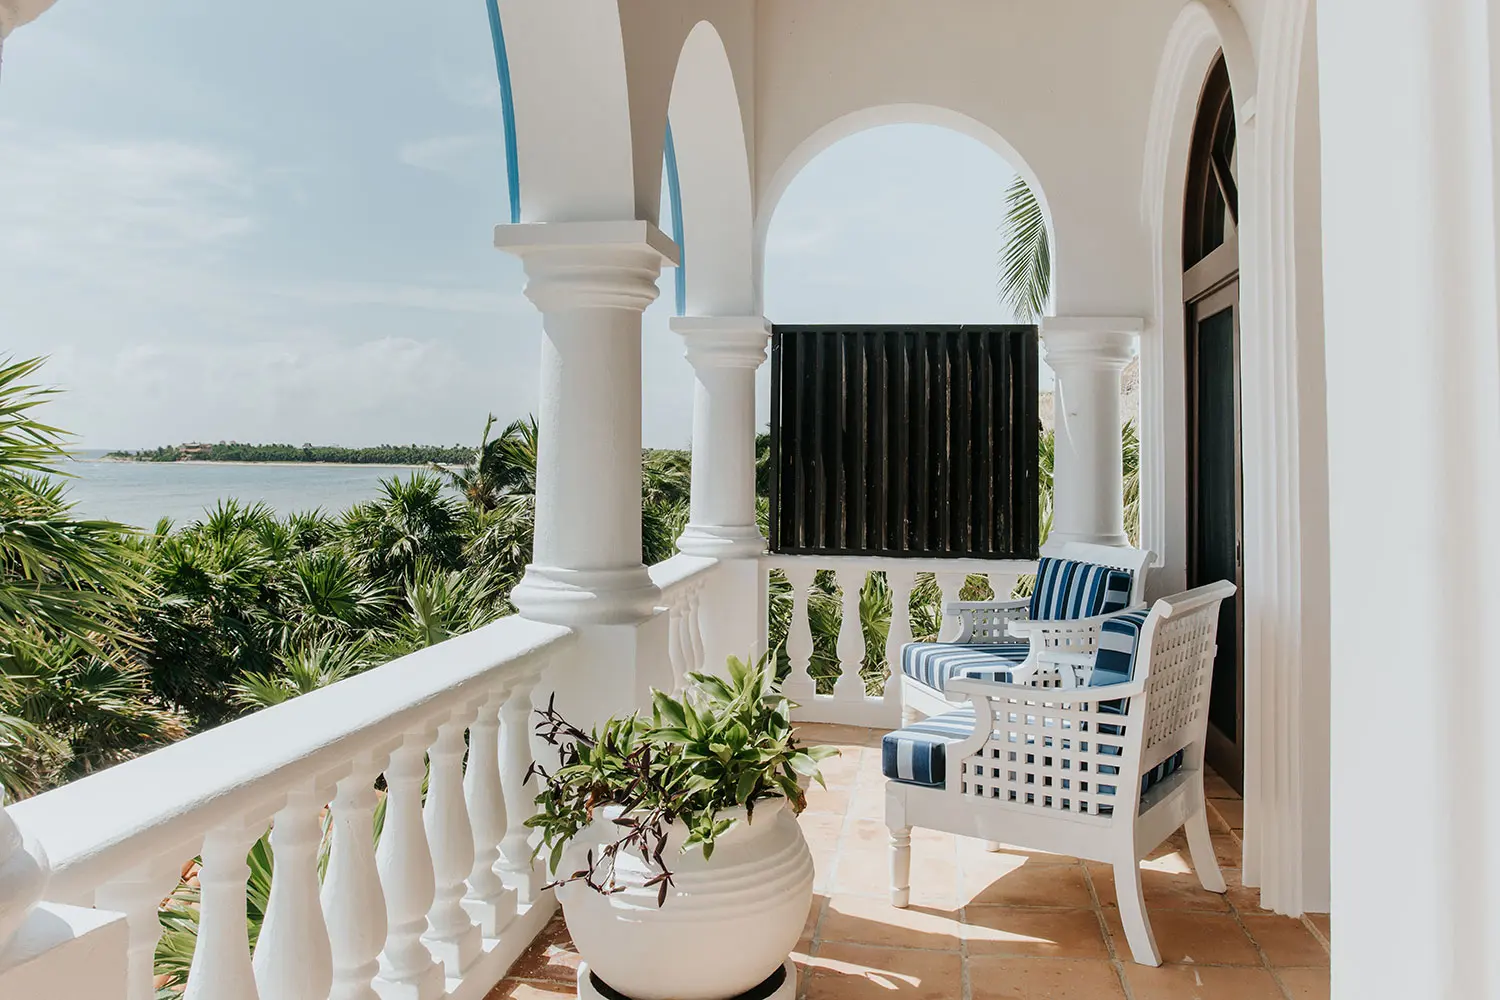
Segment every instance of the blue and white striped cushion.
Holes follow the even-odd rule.
[[[1132,678],[1141,632],[1149,613],[1147,609],[1119,614],[1101,623],[1089,686],[1096,687],[1125,682]]]
[[[908,783],[932,787],[943,787],[946,773],[946,748],[967,738],[973,730],[975,719],[974,708],[970,705],[916,723],[885,735],[882,742],[882,771],[887,778]]]
[[[909,643],[902,648],[901,669],[903,674],[937,691],[942,691],[949,680],[956,676],[1004,682],[1010,682],[1012,668],[1026,659],[1029,649],[1028,642],[998,643]]]
[[[1133,576],[1129,571],[1075,560],[1056,559],[1048,557],[1039,561],[1035,584],[1028,610],[1030,620],[1069,620],[1110,613],[1128,607]]]

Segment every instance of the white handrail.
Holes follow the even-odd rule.
[[[47,896],[63,903],[84,900],[99,883],[162,852],[164,847],[193,843],[230,815],[274,813],[291,788],[316,780],[338,779],[360,755],[393,749],[408,728],[467,701],[484,697],[496,675],[539,664],[572,641],[571,630],[511,617],[408,655],[336,684],[258,712],[8,807],[14,821],[45,848],[53,870]]]

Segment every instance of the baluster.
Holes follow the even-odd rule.
[[[475,713],[466,707],[452,715],[440,726],[437,738],[429,752],[430,770],[428,794],[424,814],[424,824],[432,852],[435,883],[434,899],[428,913],[428,931],[422,938],[450,977],[460,978],[480,952],[482,935],[461,903],[467,889],[466,880],[474,864],[474,841],[463,790],[463,766],[466,730]]]
[[[673,673],[673,682],[676,689],[680,690],[686,683],[685,678],[689,669],[685,647],[683,626],[685,615],[685,603],[680,596],[671,599],[669,605],[668,646],[669,660]]]
[[[900,684],[902,647],[912,641],[910,613],[910,600],[915,581],[915,573],[908,570],[895,569],[887,571],[887,579],[892,601],[892,608],[885,652],[889,672],[884,685],[883,697],[892,698],[898,696]]]
[[[790,585],[793,599],[791,618],[785,643],[790,663],[790,671],[784,685],[785,694],[793,700],[808,701],[814,696],[815,688],[809,670],[813,647],[808,608],[808,595],[816,574],[815,568],[798,564],[784,568],[785,575]]]
[[[837,700],[861,700],[867,695],[861,672],[865,651],[865,644],[860,612],[861,591],[867,574],[864,569],[838,569],[835,574],[842,593],[841,603],[842,613],[836,648],[840,663],[841,673],[835,685],[834,695]]]
[[[209,833],[204,843],[200,873],[200,917],[195,951],[191,962],[184,1000],[259,1000],[250,953],[246,904],[246,884],[250,872],[246,857],[261,830],[246,823],[220,827]]]
[[[517,891],[520,901],[528,904],[535,901],[544,882],[543,874],[533,860],[529,829],[524,822],[535,813],[536,779],[527,777],[533,759],[530,732],[532,717],[531,691],[537,679],[536,672],[519,677],[502,709],[501,753],[500,762],[508,828],[500,847],[500,872],[506,884]]]
[[[332,833],[329,860],[321,894],[331,946],[333,982],[329,1000],[379,1000],[372,983],[379,970],[378,958],[387,937],[386,903],[375,858],[373,819],[377,803],[374,781],[384,762],[367,758],[357,762],[351,774],[340,781],[331,808]]]
[[[1001,602],[1011,600],[1015,588],[1019,581],[1019,575],[1012,573],[989,573],[988,577],[993,593],[993,600]]]
[[[689,589],[687,595],[687,606],[686,623],[688,638],[689,661],[694,672],[703,672],[706,665],[706,656],[701,626],[702,616],[701,608],[702,586],[697,584]],[[720,664],[719,668],[721,673],[724,665]]]
[[[159,859],[137,868],[100,886],[95,892],[94,905],[100,909],[117,911],[126,914],[129,941],[126,1000],[152,1000],[156,996],[154,963],[156,947],[163,931],[160,919],[160,905],[181,880],[182,863],[176,855],[166,855]]]
[[[426,772],[424,751],[430,739],[427,732],[408,733],[402,745],[393,752],[385,774],[388,790],[383,830],[375,856],[385,895],[388,931],[375,988],[384,1000],[432,1000],[445,990],[443,971],[421,940],[435,893],[433,865],[422,816],[422,782]]]
[[[967,574],[947,572],[937,572],[934,577],[941,591],[941,600],[944,605],[951,601],[958,601]],[[957,616],[948,614],[940,609],[941,617],[938,637],[939,641],[951,641],[957,636],[960,626]]]
[[[289,793],[286,805],[274,817],[270,839],[274,864],[274,874],[265,917],[252,960],[258,992],[269,1000],[327,1000],[332,984],[332,961],[330,941],[319,900],[318,858],[322,835],[320,812],[325,799],[314,786]]]
[[[499,845],[507,831],[507,818],[499,764],[499,713],[509,690],[502,687],[486,701],[470,729],[468,765],[464,776],[464,788],[473,835],[474,860],[467,882],[467,894],[462,902],[466,911],[478,924],[485,937],[496,939],[517,914],[516,892],[506,886],[494,869],[500,855]]]

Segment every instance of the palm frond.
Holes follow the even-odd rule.
[[[1040,202],[1022,177],[1017,174],[1005,192],[1006,210],[1002,230],[1002,248],[1000,252],[1000,298],[1022,322],[1032,322],[1044,313],[1051,294],[1051,258],[1045,217]]]

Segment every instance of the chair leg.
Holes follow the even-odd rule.
[[[1001,851],[1003,847],[1002,842],[994,840],[984,840],[984,849],[988,852],[992,853]]]
[[[896,828],[892,826],[889,830],[889,852],[891,905],[900,908],[906,908],[910,903],[911,827]]]
[[[1138,964],[1156,967],[1162,963],[1145,907],[1139,864],[1133,857],[1127,861],[1116,862],[1113,866],[1115,889],[1123,927],[1134,961]]]
[[[1227,892],[1227,886],[1216,859],[1206,815],[1206,806],[1201,798],[1198,808],[1186,821],[1185,826],[1193,866],[1204,889],[1211,892],[1222,893]]]

